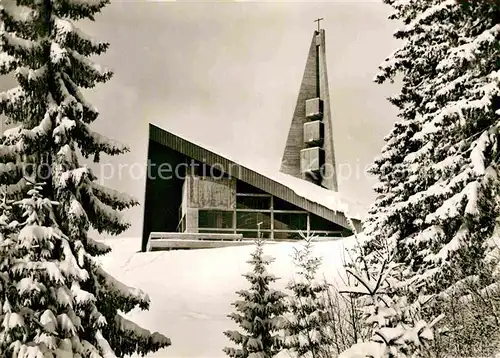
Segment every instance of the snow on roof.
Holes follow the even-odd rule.
[[[335,212],[341,212],[348,218],[356,220],[360,220],[365,217],[368,208],[360,202],[352,200],[339,192],[335,192],[324,188],[302,179],[283,173],[276,169],[264,168],[256,166],[255,163],[242,162],[227,154],[223,153],[211,146],[194,141],[188,138],[169,131],[172,134],[236,163],[241,166],[247,168],[291,189],[294,193],[301,197],[323,206]]]
[[[319,204],[331,210],[344,213],[348,218],[360,220],[363,218],[367,211],[362,203],[351,200],[340,193],[329,190],[302,179],[277,171],[267,173],[260,170],[256,170],[249,168],[281,184],[286,186],[295,192],[299,196]]]

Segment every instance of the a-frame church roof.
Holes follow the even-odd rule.
[[[149,128],[149,140],[185,156],[198,162],[213,166],[222,171],[261,190],[288,202],[348,229],[352,229],[352,224],[357,231],[361,231],[361,225],[362,207],[354,202],[350,202],[340,194],[309,182],[278,171],[272,172],[268,170],[262,170],[243,165],[225,155],[219,154],[193,142],[176,135],[150,123]]]

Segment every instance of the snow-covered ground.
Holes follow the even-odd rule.
[[[172,339],[172,346],[147,357],[172,357],[181,358],[194,357],[207,358],[226,357],[221,349],[230,343],[224,335],[222,331],[234,328],[233,322],[226,317],[232,310],[231,302],[236,299],[235,291],[247,287],[247,282],[241,275],[250,269],[246,262],[254,246],[248,246],[202,250],[150,252],[144,253],[137,252],[140,247],[139,238],[113,238],[104,240],[106,244],[112,247],[113,251],[100,260],[105,269],[116,278],[128,285],[143,289],[151,297],[151,306],[149,311],[135,311],[126,316],[151,331],[159,331]],[[344,248],[351,245],[355,240],[349,238],[326,242],[315,243],[315,254],[322,256],[324,260],[322,271],[327,279],[332,280],[342,275],[342,263],[344,259]],[[290,259],[295,247],[300,247],[299,243],[266,244],[265,253],[273,256],[277,260],[270,266],[270,272],[281,278],[276,287],[283,288],[291,277],[294,269]]]

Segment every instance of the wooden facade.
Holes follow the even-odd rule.
[[[186,191],[185,199],[190,208],[232,209],[236,208],[236,183],[234,178],[216,178],[195,176],[187,175],[184,182],[183,190]]]

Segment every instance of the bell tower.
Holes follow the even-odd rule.
[[[326,60],[325,41],[325,30],[320,28],[319,22],[323,19],[318,19],[318,30],[314,31],[298,96],[285,148],[282,159],[280,171],[287,174],[306,180],[333,191],[337,191],[337,178],[333,139],[333,134],[329,96]]]

